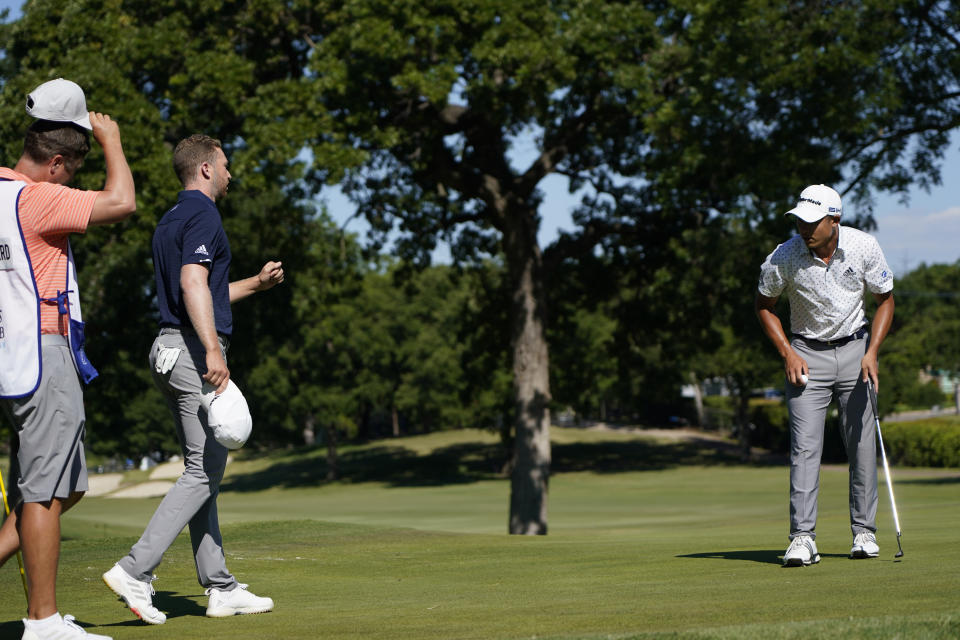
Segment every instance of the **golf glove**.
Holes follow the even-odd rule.
[[[171,348],[160,345],[155,362],[155,369],[158,374],[167,374],[174,366],[182,350],[179,348]]]

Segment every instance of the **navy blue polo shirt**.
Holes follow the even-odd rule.
[[[216,330],[221,335],[230,336],[232,332],[232,314],[230,306],[229,285],[230,247],[219,212],[213,200],[198,190],[186,190],[179,193],[177,204],[165,213],[156,227],[152,241],[152,249],[161,326],[193,327],[183,300],[183,294],[180,284],[180,268],[186,264],[204,264],[209,270],[209,280]]]

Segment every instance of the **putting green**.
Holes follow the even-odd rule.
[[[157,629],[135,621],[98,578],[133,544],[159,500],[88,498],[65,517],[59,588],[61,607],[95,631],[119,639],[153,637],[238,640],[246,638],[445,639],[583,638],[960,638],[960,581],[956,569],[960,564],[960,470],[896,470],[905,557],[896,563],[892,516],[882,491],[878,517],[881,558],[850,561],[845,468],[827,466],[822,473],[818,543],[823,562],[813,567],[786,569],[779,562],[787,541],[787,468],[730,465],[682,466],[663,464],[641,471],[557,473],[551,480],[550,535],[535,538],[505,536],[509,482],[461,470],[445,483],[425,481],[426,471],[403,482],[370,481],[312,486],[308,471],[319,454],[303,452],[250,459],[232,465],[219,504],[229,568],[256,593],[274,597],[278,607],[271,614],[216,620],[203,618],[206,599],[196,582],[187,535],[181,535],[158,569],[156,604],[170,615],[167,624]],[[0,638],[19,638],[24,605],[15,561],[0,569]],[[263,477],[271,477],[273,488],[257,489]],[[418,459],[438,454],[428,448],[415,453]],[[635,465],[646,469],[657,451]]]

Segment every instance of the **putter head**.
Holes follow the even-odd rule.
[[[895,555],[895,560],[903,557],[904,554],[902,549],[899,532],[898,531],[897,537],[898,551]]]

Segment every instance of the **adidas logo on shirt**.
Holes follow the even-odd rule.
[[[209,255],[207,250],[204,244],[200,244],[202,245],[198,246],[194,253],[206,256]]]

